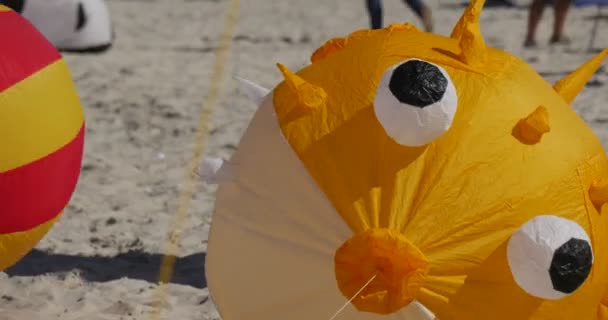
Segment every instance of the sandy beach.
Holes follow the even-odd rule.
[[[157,280],[167,234],[175,216],[204,98],[208,93],[215,56],[229,0],[109,0],[109,4],[117,38],[114,47],[108,52],[97,55],[65,54],[81,97],[87,120],[86,145],[81,178],[72,200],[63,217],[33,251],[18,264],[0,274],[0,319],[141,320],[152,319],[158,291]],[[214,114],[209,137],[208,155],[227,158],[231,155],[256,108],[242,93],[232,75],[250,79],[271,89],[282,77],[274,64],[279,62],[295,70],[306,64],[312,52],[330,38],[368,27],[368,20],[363,1],[312,0],[300,1],[242,0],[239,21],[223,79],[220,102]],[[481,15],[482,30],[489,45],[507,50],[527,61],[552,84],[592,56],[587,50],[595,7],[571,8],[566,31],[573,41],[569,46],[548,46],[553,15],[552,9],[547,9],[538,34],[539,48],[525,51],[523,44],[528,8],[489,7]],[[199,320],[220,319],[208,295],[204,269],[207,236],[213,205],[214,187],[202,184],[197,188],[183,231],[175,272],[163,304],[161,319]],[[573,107],[589,124],[608,148],[608,65],[605,61],[605,67],[573,103]],[[454,0],[433,0],[428,3],[433,10],[437,33],[447,36],[465,8]],[[421,23],[401,1],[385,1],[385,23],[410,21],[421,28]],[[608,32],[597,32],[595,48],[608,47]],[[607,29],[608,19],[600,20],[600,28]]]

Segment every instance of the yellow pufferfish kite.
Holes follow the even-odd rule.
[[[411,25],[392,25],[384,29],[358,31],[345,38],[331,39],[311,56],[312,63],[295,74],[279,64],[285,80],[270,92],[248,81],[248,92],[259,95],[260,106],[231,160],[224,163],[208,161],[203,174],[215,173],[219,185],[209,239],[206,272],[211,295],[224,320],[399,319],[482,320],[608,319],[608,211],[608,161],[600,141],[569,105],[600,65],[608,50],[602,52],[552,87],[527,64],[510,54],[484,45],[478,22],[483,0],[471,1],[449,38],[419,31]]]

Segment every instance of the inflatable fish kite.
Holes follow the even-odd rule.
[[[270,92],[246,81],[249,92],[258,96],[259,108],[231,160],[222,164],[207,160],[203,174],[214,176],[219,186],[209,239],[206,270],[210,293],[223,318],[255,320],[370,319],[510,320],[608,319],[608,206],[608,163],[602,143],[569,105],[608,54],[607,49],[552,86],[517,56],[485,45],[478,22],[484,0],[473,0],[448,37],[423,32],[408,24],[389,26],[380,30],[365,30],[327,42],[312,55],[311,64],[294,73],[279,64],[284,80]]]
[[[78,181],[83,151],[85,130],[84,115],[76,89],[67,65],[60,54],[46,38],[27,20],[7,7],[0,5],[0,30],[4,30],[0,46],[0,271],[13,265],[33,248],[59,218],[70,199]]]

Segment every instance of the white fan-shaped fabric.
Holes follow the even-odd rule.
[[[335,250],[353,234],[317,186],[282,135],[276,119],[272,102],[272,95],[268,95],[252,121],[232,159],[225,163],[218,178],[219,185],[209,238],[206,265],[206,275],[211,296],[224,320],[263,320],[286,319],[295,320],[328,319],[348,300],[340,293],[335,280],[334,259]],[[414,303],[408,308],[389,316],[358,312],[350,303],[337,319],[363,320],[382,319],[433,319],[423,307]]]

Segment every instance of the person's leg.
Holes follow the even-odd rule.
[[[556,0],[554,9],[555,11],[555,18],[554,23],[553,34],[550,41],[552,43],[568,42],[568,40],[564,34],[564,28],[565,22],[569,8],[571,4],[571,0]]]
[[[425,30],[428,32],[432,32],[433,28],[432,15],[430,8],[421,0],[403,0],[416,14],[422,21],[424,25]]]
[[[372,30],[373,29],[381,29],[383,24],[383,16],[382,5],[381,0],[366,0],[367,2],[367,8],[370,18],[370,22]]]
[[[545,0],[533,0],[530,6],[529,11],[527,33],[524,45],[526,47],[531,47],[536,45],[536,31],[544,10],[545,4]]]

